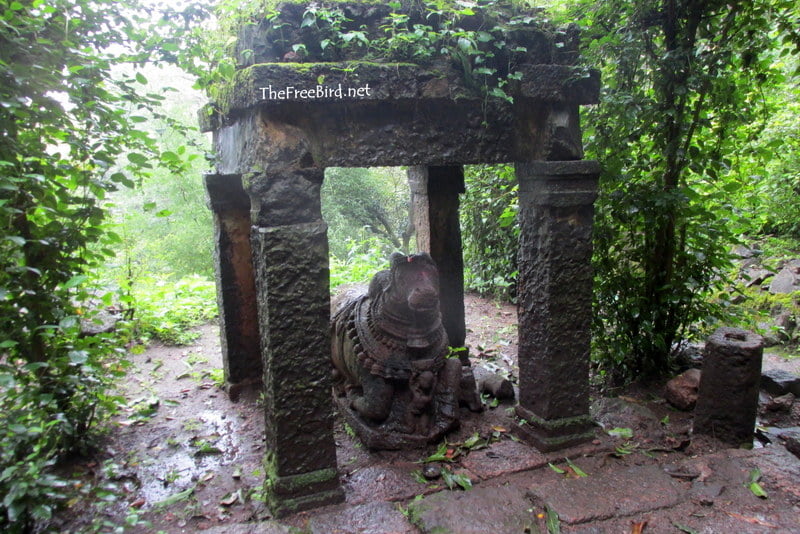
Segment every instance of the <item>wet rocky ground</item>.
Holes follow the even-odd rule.
[[[592,410],[598,425],[593,442],[547,455],[513,438],[512,402],[486,398],[486,410],[479,415],[464,411],[462,427],[444,443],[419,451],[371,452],[364,449],[339,420],[336,426],[337,454],[346,503],[275,520],[262,502],[263,422],[258,390],[245,390],[235,403],[219,387],[221,360],[217,327],[205,325],[196,344],[186,347],[154,346],[132,357],[135,365],[126,384],[119,384],[129,401],[127,410],[115,420],[104,447],[92,458],[77,461],[72,470],[83,477],[83,497],[76,497],[54,526],[56,532],[277,533],[498,533],[575,532],[587,533],[800,532],[800,461],[790,450],[800,434],[800,401],[763,392],[759,433],[753,450],[724,449],[707,440],[690,440],[691,412],[678,411],[662,399],[661,391],[633,389],[615,398],[595,398]],[[516,308],[469,296],[466,303],[471,357],[485,371],[514,375],[516,354]],[[800,375],[800,359],[767,354],[764,366]],[[446,462],[425,462],[436,451],[449,457]]]

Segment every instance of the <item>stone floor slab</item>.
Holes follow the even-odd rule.
[[[357,470],[347,477],[344,484],[347,503],[352,505],[378,501],[395,501],[408,499],[433,491],[425,485],[415,481],[412,472],[420,469],[419,465],[413,464],[403,464],[401,465],[376,465]]]
[[[535,523],[531,503],[516,486],[488,487],[475,488],[469,491],[443,491],[409,503],[409,514],[423,533],[450,534],[518,534],[528,531]]]
[[[384,502],[374,502],[369,504],[347,507],[312,518],[308,525],[312,534],[415,534],[418,530],[409,523],[405,516],[400,512],[396,504]]]
[[[463,466],[483,480],[503,475],[537,468],[546,465],[548,461],[546,457],[535,449],[523,443],[508,440],[496,443],[488,448],[470,453],[462,462]]]
[[[548,504],[559,516],[562,522],[572,525],[622,516],[627,516],[673,506],[680,502],[685,488],[664,472],[658,465],[641,466],[601,473],[574,479],[564,478],[535,487],[528,491],[528,496],[536,502]]]

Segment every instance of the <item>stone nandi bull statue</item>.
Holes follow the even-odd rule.
[[[445,433],[458,425],[460,380],[462,374],[461,363],[458,358],[448,358],[448,339],[441,322],[438,271],[431,257],[425,253],[408,256],[395,252],[390,259],[390,270],[379,271],[372,280],[367,291],[351,290],[334,299],[332,306],[332,358],[334,366],[334,392],[341,411],[360,439],[371,449],[393,449],[418,446],[438,439]]]

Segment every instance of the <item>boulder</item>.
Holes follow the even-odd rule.
[[[775,273],[758,265],[754,265],[741,270],[740,277],[746,281],[745,283],[746,287],[759,286],[771,277],[773,277]]]
[[[790,393],[796,396],[800,396],[800,377],[790,372],[779,369],[770,369],[762,372],[760,388],[775,396],[781,396]]]
[[[781,412],[790,412],[794,401],[796,397],[791,393],[787,393],[787,394],[775,397],[769,400],[765,407],[766,411]]]
[[[788,262],[772,279],[769,285],[769,290],[771,294],[787,293],[791,293],[795,291],[800,291],[800,259],[796,259]]]
[[[701,374],[700,369],[690,369],[672,379],[666,384],[665,389],[664,398],[672,405],[678,409],[686,411],[693,409],[697,400]]]

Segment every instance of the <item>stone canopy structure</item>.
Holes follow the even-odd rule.
[[[520,186],[519,312],[520,434],[541,450],[552,450],[584,440],[590,435],[588,384],[592,275],[590,266],[592,218],[599,166],[583,159],[578,106],[595,103],[600,89],[597,72],[577,66],[577,31],[551,28],[533,15],[505,7],[459,15],[466,42],[451,38],[450,54],[417,60],[395,58],[402,39],[387,40],[387,24],[443,32],[454,25],[455,16],[424,11],[424,2],[405,2],[391,5],[368,2],[317,4],[287,2],[276,5],[268,18],[243,27],[232,55],[238,64],[234,76],[214,90],[215,101],[200,113],[204,130],[212,131],[217,168],[204,178],[215,219],[219,302],[225,375],[231,386],[264,378],[269,505],[276,516],[343,500],[338,479],[333,431],[330,368],[328,242],[320,207],[320,190],[326,167],[408,166],[418,249],[429,253],[440,268],[442,320],[452,346],[464,346],[463,269],[458,214],[464,164],[514,162]],[[369,57],[377,47],[386,57]]]

